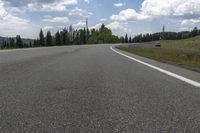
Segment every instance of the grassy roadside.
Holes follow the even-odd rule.
[[[167,63],[179,66],[192,70],[199,72],[200,72],[200,36],[189,39],[172,41],[161,41],[161,48],[147,48],[133,47],[129,48],[123,47],[118,47],[118,49],[138,55],[149,58],[154,59],[158,61]]]

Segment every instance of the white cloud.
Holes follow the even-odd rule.
[[[83,15],[85,11],[77,7],[76,8],[70,11],[69,14],[71,16],[83,16]]]
[[[0,0],[0,19],[1,19],[7,15],[7,13],[5,9],[4,8],[4,2],[3,4],[2,0]]]
[[[58,1],[51,3],[42,4],[37,2],[33,3],[29,3],[27,8],[31,11],[65,11],[67,10],[66,6],[69,5],[75,5],[79,2],[76,0],[62,0]]]
[[[49,18],[45,18],[41,21],[56,23],[68,23],[69,21],[68,17],[57,17],[51,18],[53,17],[47,17]]]
[[[121,12],[117,15],[113,15],[111,16],[111,20],[118,21],[130,21],[139,20],[143,20],[150,19],[150,17],[146,15],[137,13],[134,9],[128,9],[124,10],[120,11]]]
[[[42,28],[43,30],[48,31],[54,29],[54,27],[52,26],[44,26],[46,27]]]
[[[90,29],[99,29],[101,27],[102,23],[97,23],[97,24],[91,27],[88,28]]]
[[[125,3],[114,3],[113,5],[116,7],[120,7],[125,6]]]
[[[157,16],[182,16],[190,14],[188,15],[193,15],[197,14],[200,15],[200,0],[144,0],[143,4],[142,2],[141,14],[149,15],[154,17]]]
[[[86,13],[89,15],[95,15],[91,12]]]
[[[182,25],[186,26],[187,24],[187,26],[190,25],[200,24],[200,18],[196,19],[186,19],[181,21],[181,25]]]
[[[73,28],[74,27],[78,29],[82,28],[86,26],[86,22],[82,21],[77,22],[79,23],[73,24]]]
[[[88,4],[93,0],[83,0]]]
[[[31,31],[32,33],[27,34],[29,31],[30,27],[32,28],[36,26],[32,24],[28,21],[28,20],[14,16],[10,14],[7,14],[4,18],[0,19],[0,35],[5,36],[15,36],[19,34],[25,37],[33,37],[34,32],[33,30]]]
[[[181,19],[182,19],[181,24],[182,25],[192,25],[199,24],[200,22],[199,15],[200,17],[200,0],[161,0],[145,0],[142,4],[141,13],[152,17],[152,18],[165,17],[170,17],[174,19],[178,17]]]
[[[106,18],[102,18],[102,19],[99,20],[101,21],[106,21],[107,19]]]
[[[120,36],[124,36],[127,32],[128,35],[132,35],[133,37],[134,31],[128,26],[130,25],[126,22],[121,22],[116,21],[112,22],[106,25],[106,27],[107,27],[112,30],[113,34]]]
[[[200,0],[186,0],[181,3],[180,1],[179,5],[175,8],[174,14],[176,15],[180,15],[191,14],[193,15],[194,14],[200,14]]]
[[[115,21],[105,26],[112,30],[117,30],[124,29],[124,27],[122,23]]]
[[[25,37],[31,37],[35,36],[33,35],[35,31],[34,30],[30,31],[33,33],[31,33],[27,35],[27,34],[29,31],[30,27],[34,27],[36,30],[35,26],[36,28],[36,26],[30,23],[29,20],[21,18],[17,16],[15,16],[11,14],[6,10],[4,6],[4,2],[1,0],[0,1],[0,35],[3,36],[15,36],[19,34]]]
[[[77,7],[74,9],[72,9],[69,13],[70,16],[89,16],[94,14],[92,12],[88,12],[84,10]]]
[[[173,10],[176,6],[178,1],[182,1],[180,0],[144,0],[144,2],[142,4],[141,10],[141,14],[143,14],[153,16],[160,16],[165,15],[163,16],[169,15],[171,14]]]
[[[196,19],[200,17],[200,0],[144,0],[142,3],[141,8],[139,12],[137,12],[133,9],[128,9],[120,11],[119,14],[114,14],[109,18],[114,21],[130,21],[147,20],[151,20],[157,18],[166,17],[174,19],[177,19],[177,16],[179,19],[183,19],[181,23],[183,25],[189,25],[187,24],[193,25],[199,23],[199,21],[200,20]],[[121,5],[120,3],[119,6]]]

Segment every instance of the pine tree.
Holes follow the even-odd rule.
[[[9,38],[9,43],[11,48],[15,48],[16,47],[15,44],[15,40],[13,38]]]
[[[21,38],[20,35],[17,35],[16,38],[16,47],[19,48],[23,48],[23,43]]]
[[[39,45],[39,39],[34,39],[33,42],[33,47],[38,47]]]
[[[79,45],[80,43],[80,34],[77,30],[75,33],[74,43],[75,45]]]
[[[129,41],[127,42],[132,43],[132,39],[130,35],[129,40]]]
[[[63,29],[63,32],[62,30],[60,34],[61,38],[61,45],[68,45],[69,43],[69,38],[67,29],[65,29],[67,28]]]
[[[126,33],[125,38],[125,43],[128,43],[128,35]]]
[[[120,37],[120,41],[121,43],[125,43],[125,39],[122,35],[122,37]]]
[[[55,38],[55,45],[57,45],[57,46],[61,45],[61,38],[59,30],[57,33],[56,31]]]
[[[100,30],[101,31],[105,28],[105,24],[102,24]]]
[[[86,44],[88,41],[90,36],[90,32],[88,27],[87,26],[86,35]]]
[[[192,37],[194,37],[198,35],[198,28],[196,27],[191,31]]]
[[[86,31],[85,27],[83,31],[84,35],[83,40],[83,44],[86,44],[86,40],[88,39],[86,39],[87,33],[86,35]]]
[[[29,47],[32,47],[33,45],[31,41],[29,43]]]
[[[44,35],[42,30],[41,28],[39,35],[39,45],[41,46],[45,46],[45,40]]]
[[[52,46],[53,42],[52,44],[52,36],[50,31],[48,31],[46,37],[46,46]]]
[[[84,30],[82,29],[79,30],[80,36],[80,44],[84,44]]]

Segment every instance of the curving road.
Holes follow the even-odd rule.
[[[109,133],[113,132],[118,133],[192,133],[200,132],[200,89],[187,83],[157,71],[137,62],[131,60],[116,53],[110,49],[110,45],[97,45],[95,46],[77,46],[44,48],[21,50],[0,51],[0,133]],[[196,81],[199,82],[200,78],[200,74],[137,56],[128,54],[141,60]]]

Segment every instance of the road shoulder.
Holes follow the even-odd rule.
[[[119,52],[134,58],[144,62],[160,68],[176,74],[192,80],[200,83],[200,73],[189,70],[176,66],[175,66],[168,64],[156,61],[156,60],[151,59],[139,56],[132,53],[130,53],[120,50],[116,48],[114,47],[116,46],[112,46],[113,49]]]

